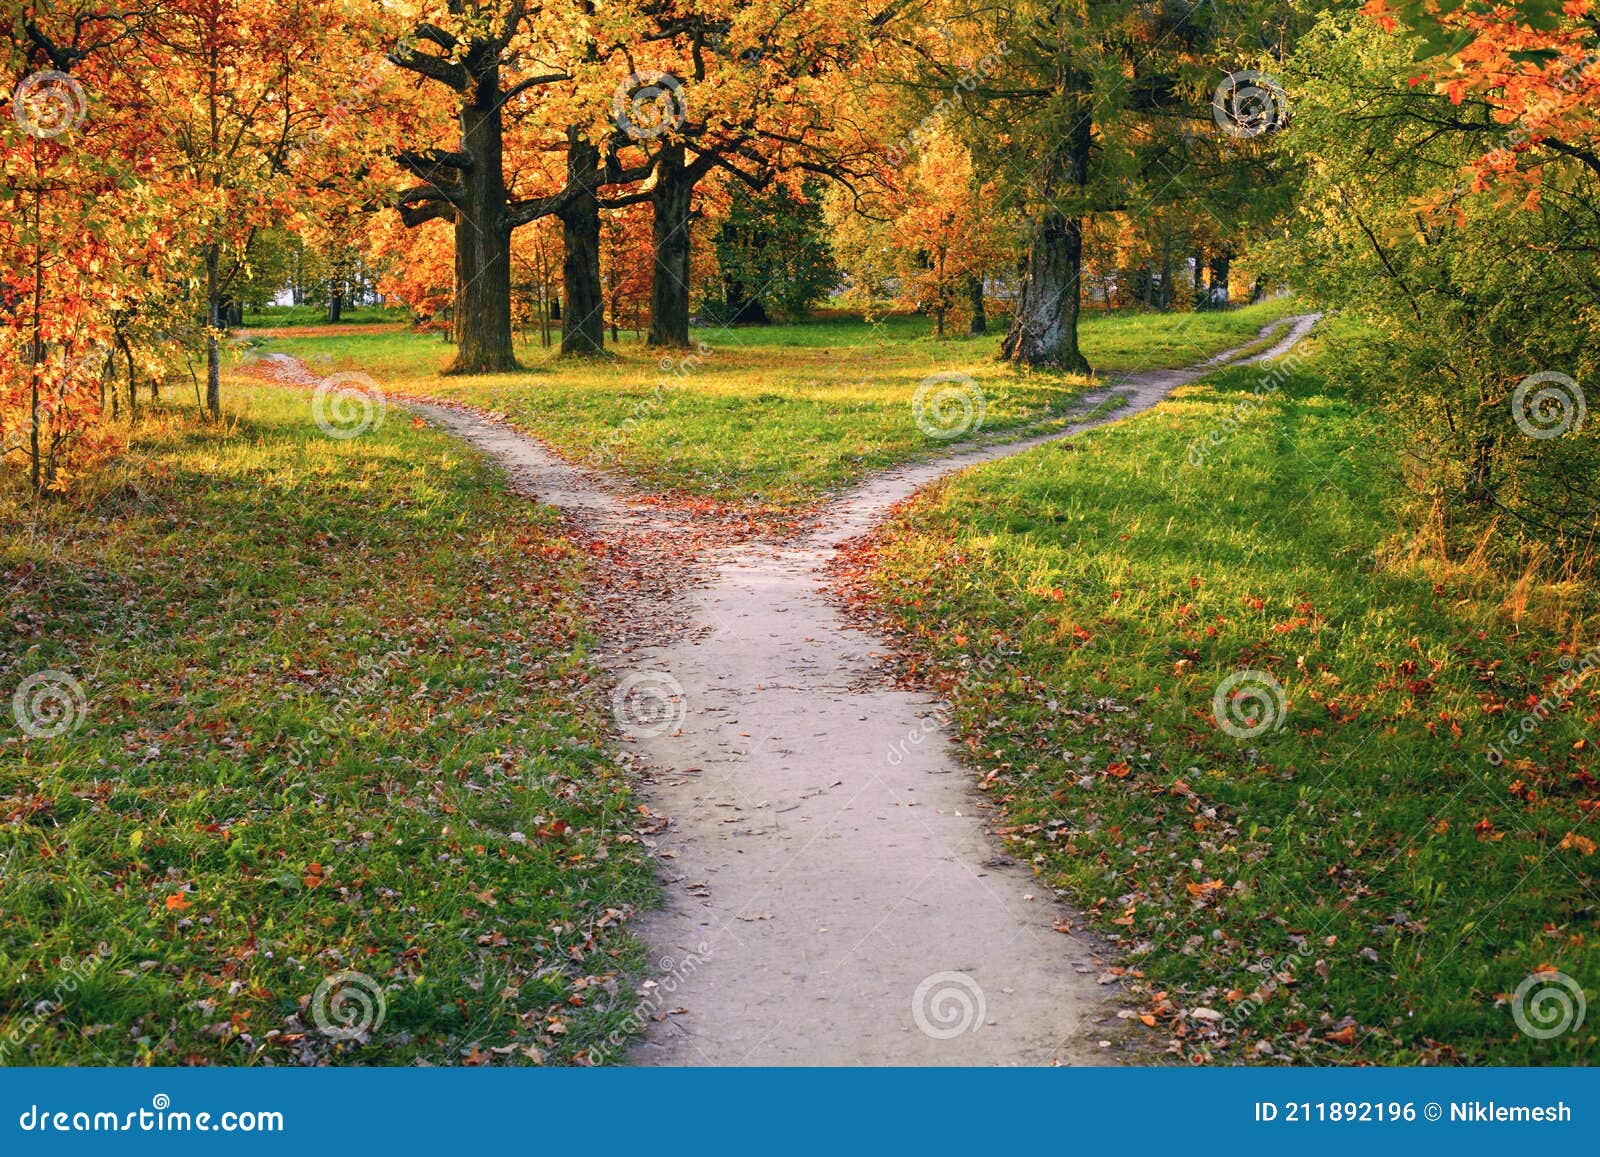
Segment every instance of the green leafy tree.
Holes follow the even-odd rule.
[[[790,319],[802,317],[839,282],[839,273],[826,239],[817,183],[812,181],[796,192],[780,184],[760,193],[735,188],[727,214],[715,236],[715,253],[722,283],[722,299],[716,310],[729,323],[766,323],[773,316]]]
[[[1521,133],[1519,125],[1496,120],[1485,100],[1416,82],[1423,40],[1402,31],[1387,33],[1365,16],[1325,15],[1286,66],[1285,80],[1294,98],[1294,126],[1281,145],[1302,167],[1294,229],[1275,250],[1295,286],[1360,321],[1365,348],[1343,362],[1377,390],[1411,432],[1426,505],[1444,519],[1447,539],[1478,539],[1489,522],[1518,531],[1500,541],[1536,541],[1568,558],[1581,555],[1593,542],[1600,510],[1600,423],[1588,422],[1583,383],[1593,381],[1598,359],[1591,337],[1600,321],[1600,175],[1582,158],[1551,149],[1542,162],[1536,196],[1473,183],[1474,163]]]

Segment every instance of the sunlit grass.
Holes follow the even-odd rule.
[[[617,914],[652,897],[652,876],[629,829],[630,781],[603,751],[604,723],[583,689],[592,676],[577,591],[582,566],[548,510],[508,499],[500,473],[457,442],[392,411],[381,428],[344,442],[318,433],[307,392],[228,381],[229,428],[200,425],[188,409],[158,411],[135,435],[127,459],[62,501],[0,500],[0,567],[7,595],[0,640],[0,1064],[377,1063],[562,1060],[584,1050],[623,1016],[595,998],[634,957]],[[352,969],[383,986],[388,1014],[364,1041],[339,1043],[319,1031],[310,1001],[323,978]],[[58,738],[29,738],[11,718],[11,693],[30,674],[59,670],[82,685],[86,715]]]
[[[1373,404],[1343,389],[1336,366],[1323,362],[1260,394],[1262,369],[1234,369],[1182,390],[1163,406],[1075,445],[1050,446],[966,474],[911,507],[885,532],[874,591],[911,650],[931,655],[992,799],[1003,801],[1015,846],[1121,947],[1158,1032],[1189,1058],[1356,1062],[1578,1063],[1597,1055],[1594,1023],[1544,1042],[1517,1031],[1509,997],[1538,968],[1557,967],[1594,992],[1600,956],[1592,930],[1597,900],[1594,737],[1600,691],[1585,682],[1499,767],[1487,753],[1597,640],[1595,599],[1568,599],[1561,613],[1514,623],[1502,602],[1512,584],[1472,573],[1441,582],[1438,569],[1375,561],[1398,529],[1392,513],[1402,457]],[[1279,724],[1239,738],[1220,728],[1213,696],[1236,671],[1256,671]],[[1230,1018],[1219,1038],[1217,1021],[1184,1015],[1201,1007]]]
[[[911,406],[919,384],[932,374],[970,374],[985,398],[984,433],[1005,432],[1067,410],[1088,384],[1072,374],[1019,372],[996,359],[999,337],[932,339],[924,319],[895,317],[870,325],[848,319],[793,326],[695,330],[696,350],[662,355],[625,340],[612,358],[599,361],[560,359],[538,346],[522,348],[525,373],[466,378],[440,376],[454,349],[436,335],[353,333],[266,341],[260,348],[298,355],[318,371],[361,369],[391,391],[463,400],[495,410],[579,460],[616,467],[646,486],[780,511],[801,507],[878,469],[947,447],[918,428]],[[1089,316],[1083,326],[1083,345],[1098,369],[1111,372],[1187,364],[1214,352],[1249,341],[1265,323],[1293,310],[1287,299],[1226,313]]]

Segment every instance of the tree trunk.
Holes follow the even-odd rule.
[[[1172,250],[1170,234],[1163,237],[1160,282],[1158,297],[1159,308],[1164,312],[1170,310],[1172,305]]]
[[[738,275],[724,271],[723,283],[725,320],[729,324],[747,324],[766,325],[770,323],[770,318],[762,301],[749,295],[749,288]]]
[[[207,379],[205,402],[206,409],[213,419],[220,417],[220,351],[218,334],[222,321],[221,315],[222,303],[219,294],[219,255],[214,244],[207,249],[206,258],[207,284],[207,333],[206,337]]]
[[[447,372],[459,375],[516,371],[511,320],[511,226],[506,216],[507,201],[503,170],[502,116],[498,66],[474,69],[473,99],[461,108],[462,147],[474,160],[462,173],[462,203],[456,225],[458,273],[462,280],[457,306],[460,315],[457,356]]]
[[[652,282],[650,327],[646,345],[653,347],[685,348],[689,345],[690,217],[695,178],[685,171],[683,147],[670,144],[663,150],[657,166],[656,184],[652,189],[654,274]]]
[[[1485,435],[1480,435],[1474,439],[1470,465],[1464,488],[1464,496],[1467,501],[1476,505],[1490,505],[1495,497],[1494,472],[1495,448],[1493,439]]]
[[[1212,255],[1210,261],[1210,287],[1207,301],[1212,309],[1225,309],[1229,303],[1229,289],[1231,254],[1226,250],[1220,250]]]
[[[971,316],[968,333],[975,336],[987,334],[987,321],[985,309],[984,288],[983,279],[976,275],[969,275],[967,281],[967,290],[969,297]]]
[[[1053,367],[1085,375],[1093,371],[1079,348],[1077,328],[1081,302],[1082,244],[1081,218],[1050,207],[1033,220],[1021,295],[1002,349],[1003,356],[1019,365]],[[1091,135],[1091,109],[1080,77],[1070,76],[1063,79],[1064,88],[1081,93],[1077,118],[1045,165],[1045,204],[1052,205],[1057,196],[1072,200],[1087,182]]]
[[[338,324],[342,321],[343,295],[339,285],[336,280],[330,287],[330,291],[327,317],[329,324]]]
[[[1077,373],[1090,374],[1090,366],[1078,347],[1077,325],[1080,306],[1080,283],[1082,252],[1081,221],[1049,211],[1036,220],[1029,247],[1027,271],[1017,309],[1001,350],[1004,357],[1020,365],[1055,367]]]
[[[469,232],[464,219],[458,211],[455,218],[454,240],[455,244],[454,269],[454,284],[451,302],[449,339],[459,347],[462,339],[465,285],[467,280],[466,271],[470,256]]]
[[[564,254],[563,269],[563,294],[565,298],[561,348],[561,355],[591,356],[605,353],[604,300],[600,268],[600,210],[594,190],[589,183],[598,163],[598,148],[583,138],[576,127],[568,129],[568,182],[579,185],[580,191],[559,214],[563,229]]]

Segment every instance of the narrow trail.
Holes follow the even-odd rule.
[[[889,685],[877,639],[851,626],[827,593],[826,568],[840,545],[874,528],[898,502],[954,471],[1020,453],[1134,415],[1223,364],[1250,364],[1283,355],[1311,330],[1317,314],[1268,325],[1257,341],[1279,333],[1271,347],[1247,357],[1231,350],[1194,367],[1125,375],[1081,400],[1085,413],[1119,393],[1123,406],[1048,434],[973,448],[878,474],[825,506],[810,530],[788,541],[736,541],[713,549],[665,609],[677,628],[649,647],[614,648],[605,658],[620,682],[617,707],[623,737],[651,771],[643,792],[651,810],[672,820],[656,839],[668,900],[638,926],[655,956],[649,1032],[628,1058],[640,1064],[738,1065],[769,1064],[959,1065],[1112,1063],[1116,1021],[1107,957],[1072,912],[1000,848],[988,829],[986,805],[958,760],[933,698]],[[412,408],[499,459],[520,491],[565,510],[597,536],[666,535],[687,524],[661,508],[634,503],[530,439],[462,408],[410,402]]]

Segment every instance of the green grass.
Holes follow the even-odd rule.
[[[221,433],[170,410],[140,432],[127,461],[69,500],[37,506],[0,495],[0,573],[8,596],[0,623],[0,866],[0,1062],[9,1064],[524,1063],[571,1059],[628,1019],[607,992],[639,959],[620,914],[653,899],[653,875],[629,826],[635,808],[627,777],[604,750],[604,722],[584,690],[593,676],[577,593],[582,563],[547,511],[508,497],[498,472],[454,441],[391,410],[382,428],[345,442],[318,434],[306,392],[227,383],[234,424]],[[385,990],[387,1017],[366,1041],[336,1042],[317,1030],[307,1003],[327,975],[364,972]],[[81,683],[87,710],[78,726],[55,738],[32,738],[15,726],[9,699],[25,677],[55,669]]]
[[[262,309],[247,311],[244,316],[244,325],[248,328],[300,327],[317,327],[328,325],[327,305],[323,303],[288,306],[268,306]],[[403,324],[409,322],[411,315],[404,307],[355,306],[342,309],[340,324],[358,325],[375,324]]]
[[[690,354],[661,356],[624,341],[615,358],[599,362],[562,360],[535,346],[521,350],[525,373],[468,378],[440,377],[453,349],[436,335],[350,333],[270,340],[259,348],[299,355],[315,370],[363,370],[388,391],[451,398],[499,411],[576,459],[617,467],[648,488],[748,506],[765,513],[792,512],[874,471],[949,446],[919,429],[911,407],[919,382],[940,372],[970,374],[985,397],[984,433],[1013,430],[1066,410],[1087,384],[1082,378],[1052,373],[1019,373],[996,360],[998,337],[932,339],[925,319],[897,317],[872,325],[844,319],[774,327],[696,330],[701,349]],[[1264,323],[1292,311],[1292,302],[1281,300],[1228,313],[1090,316],[1082,327],[1083,347],[1100,372],[1182,365],[1251,339]]]
[[[1486,752],[1539,699],[1596,641],[1593,596],[1578,588],[1533,588],[1523,597],[1472,563],[1430,561],[1395,538],[1401,455],[1371,400],[1349,395],[1329,359],[1302,365],[1275,390],[1260,369],[1233,369],[1182,390],[1166,405],[1073,445],[1053,445],[965,474],[911,506],[855,564],[872,575],[858,590],[904,641],[916,672],[947,692],[987,794],[1001,803],[1013,846],[1117,944],[1156,1041],[1191,1061],[1576,1064],[1596,1057],[1598,775],[1591,733],[1600,717],[1600,682],[1585,683],[1500,766]],[[1541,1042],[1516,1030],[1509,998],[1527,976],[1549,966],[1585,985],[1592,1011],[1584,1027]],[[1265,673],[1283,689],[1274,726],[1238,739],[1221,729],[1212,704],[1221,680],[1241,669]],[[1202,1007],[1228,1020],[1183,1015]]]

